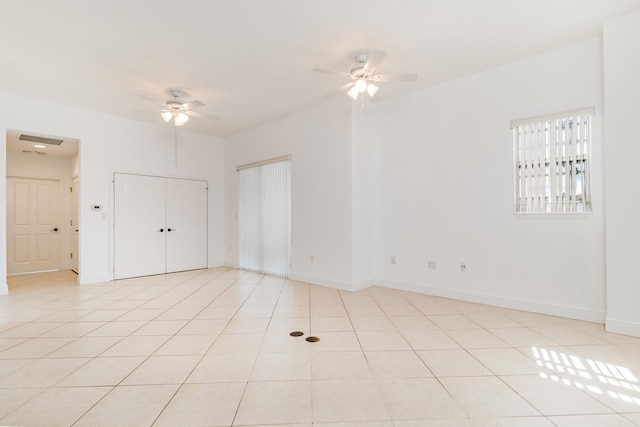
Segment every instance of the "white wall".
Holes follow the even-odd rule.
[[[375,284],[375,270],[374,266],[375,260],[375,216],[374,201],[376,188],[372,185],[376,172],[373,167],[373,159],[375,154],[374,137],[377,126],[370,128],[366,118],[369,111],[367,103],[363,109],[361,102],[352,102],[352,161],[351,165],[352,171],[352,200],[351,204],[352,214],[352,289],[356,290]]]
[[[176,166],[173,128],[161,125],[157,126],[15,96],[0,93],[0,151],[5,159],[6,129],[16,129],[38,133],[79,139],[80,195],[80,282],[84,284],[110,280],[113,276],[112,216],[113,210],[112,178],[115,171],[145,173],[165,176],[207,179],[209,183],[209,266],[223,265],[224,259],[224,209],[224,145],[223,140],[188,132],[188,127],[178,130],[178,161]],[[0,177],[0,221],[6,224],[6,161],[0,161]],[[0,259],[6,260],[6,231],[3,226],[0,230]],[[103,218],[102,213],[89,210],[92,204],[102,204],[107,217]],[[0,277],[6,277],[6,262],[0,261]],[[6,292],[6,283],[2,283],[0,293]]]
[[[71,230],[68,226],[71,216],[71,196],[68,190],[71,185],[71,180],[73,176],[73,159],[68,157],[58,157],[47,155],[38,155],[34,153],[28,153],[13,151],[8,151],[6,159],[7,170],[6,175],[10,176],[45,179],[52,179],[59,180],[62,192],[61,203],[61,210],[62,216],[58,225],[61,231],[60,264],[61,269],[71,269],[71,260],[70,255],[71,249]]]
[[[236,166],[291,154],[292,208],[292,278],[335,287],[351,288],[352,275],[351,158],[351,106],[347,99],[339,99],[286,117],[229,138],[225,144],[225,199],[226,221],[225,236],[227,247],[226,261],[229,266],[238,266],[238,224],[235,215],[238,208],[238,183]],[[314,263],[310,262],[310,255],[314,255]]]
[[[605,269],[604,258],[604,196],[602,118],[602,60],[600,39],[593,39],[402,97],[360,107],[343,98],[272,122],[226,140],[226,222],[227,264],[237,266],[237,180],[235,166],[292,153],[293,217],[293,278],[352,290],[374,284],[593,321],[604,322]],[[592,173],[593,214],[517,218],[513,213],[513,171],[510,120],[569,110],[590,106],[595,107]],[[467,262],[467,273],[459,272],[459,262]],[[428,260],[436,260],[436,270],[428,269]],[[391,265],[390,257],[395,256],[398,263]]]
[[[375,241],[375,277],[378,284],[463,299],[601,322],[604,318],[605,271],[604,258],[604,223],[601,44],[598,38],[587,41],[474,75],[410,95],[370,106],[362,130],[375,147],[374,170]],[[513,170],[510,120],[569,110],[589,106],[595,107],[592,173],[593,214],[584,216],[516,217],[513,213]],[[467,262],[467,273],[460,272],[460,262]],[[428,260],[436,260],[436,270],[428,268]],[[390,263],[391,255],[397,258],[395,266]]]
[[[607,130],[608,322],[636,335],[640,320],[633,304],[640,296],[632,269],[640,250],[635,246],[640,234],[634,215],[637,205],[627,194],[636,194],[637,184],[625,175],[636,165],[627,162],[639,148],[629,136],[639,108],[634,102],[640,93],[636,78],[640,70],[637,57],[628,53],[638,48],[640,19],[635,13],[605,26],[605,54],[606,82],[603,88],[601,41],[596,38],[399,98],[357,108],[345,96],[223,140],[180,131],[178,166],[174,164],[172,130],[13,96],[0,94],[0,130],[10,128],[80,139],[81,209],[81,267],[83,284],[111,279],[112,264],[112,173],[116,171],[209,179],[210,187],[209,265],[237,265],[237,165],[292,154],[292,278],[347,289],[375,284],[594,321],[604,321],[605,301],[604,199],[603,90],[607,90]],[[592,173],[593,214],[517,218],[513,213],[512,147],[509,120],[594,105],[595,109]],[[93,202],[107,206],[108,220],[88,209]],[[0,257],[6,260],[5,229],[0,228]],[[0,204],[6,203],[6,185],[0,185]],[[6,205],[0,205],[0,220],[6,222]],[[6,162],[0,162],[0,176],[6,176]],[[459,272],[459,262],[467,262],[467,273]],[[428,260],[437,261],[436,270],[427,269]],[[4,152],[4,132],[0,132],[0,151]],[[6,266],[0,262],[0,276],[5,276]],[[397,264],[390,264],[389,256],[396,256]]]
[[[637,123],[640,116],[640,30],[640,11],[606,22],[603,33],[604,59],[606,162],[607,215],[606,222],[607,237],[606,241],[607,279],[607,330],[631,335],[640,336],[640,311],[637,306],[640,299],[640,282],[636,268],[640,255],[640,223],[639,219],[640,202],[637,196],[640,192],[640,181],[635,175],[636,159],[640,158],[640,142]]]

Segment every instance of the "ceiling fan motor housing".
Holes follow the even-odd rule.
[[[188,94],[185,92],[179,89],[171,88],[173,89],[168,89],[167,91],[170,95],[178,100],[178,99],[188,97]]]
[[[175,101],[169,101],[166,103],[167,107],[168,107],[174,110],[178,110],[182,109],[183,104],[181,102]]]
[[[355,56],[355,58],[358,63],[355,67],[351,69],[350,73],[352,78],[356,80],[360,78],[368,79],[371,78],[371,72],[364,69],[365,63],[367,62],[368,58],[367,54],[361,53]]]

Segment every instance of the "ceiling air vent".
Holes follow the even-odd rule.
[[[22,141],[47,144],[54,145],[59,145],[65,140],[63,139],[51,138],[32,135],[25,134],[21,134],[18,139]]]

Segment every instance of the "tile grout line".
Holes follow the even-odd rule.
[[[129,387],[126,385],[121,384],[134,373],[141,366],[152,357],[154,353],[171,339],[170,336],[165,342],[158,347],[155,351],[148,355],[140,362],[136,368],[134,368],[126,375],[120,380],[118,384],[112,386],[111,390],[109,391],[97,401],[80,416],[72,425],[74,425],[77,423],[109,395],[115,390],[119,387]],[[184,381],[176,390],[160,412],[154,420],[153,423],[155,423],[165,409],[181,388],[184,383]],[[96,359],[101,355],[117,344],[116,342],[115,344],[106,349],[99,355],[93,358]],[[132,331],[130,334],[122,338],[118,343],[131,336],[135,331]],[[181,329],[173,333],[172,337],[176,336]],[[148,322],[141,326],[142,327],[146,325],[155,319],[155,318],[148,321]],[[135,384],[129,386],[144,386],[144,384]],[[185,283],[188,282],[189,278],[188,279],[181,283]],[[161,384],[148,384],[151,385],[163,385]],[[184,297],[181,301],[183,301],[188,297]],[[163,313],[170,309],[171,308],[167,308]],[[166,385],[174,385],[172,384],[163,384]],[[197,362],[196,364],[193,369],[197,366]],[[160,294],[163,295],[167,292]],[[220,273],[224,275],[224,272]],[[229,285],[231,287],[233,283]],[[112,321],[116,321],[117,318]],[[185,380],[188,378],[188,374]],[[150,287],[154,285],[150,285]],[[139,330],[139,328],[135,330]]]

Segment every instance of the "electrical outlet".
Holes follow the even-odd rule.
[[[391,264],[395,264],[396,262],[396,258],[395,256],[391,256],[390,260]]]
[[[428,263],[428,268],[431,269],[436,269],[436,261],[434,260],[429,260]]]
[[[465,262],[461,262],[460,265],[460,271],[462,272],[466,272],[467,270],[467,266]]]

